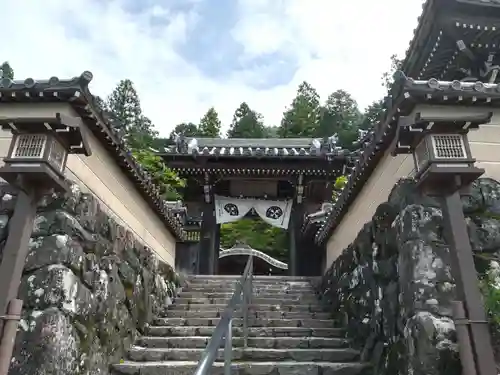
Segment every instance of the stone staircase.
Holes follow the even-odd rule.
[[[242,375],[286,375],[290,374],[313,375],[358,375],[366,366],[359,362],[359,352],[348,347],[348,343],[343,337],[343,330],[337,327],[328,313],[323,312],[309,279],[296,277],[270,277],[260,276],[254,278],[254,300],[249,312],[249,331],[248,348],[243,348],[241,313],[237,312],[233,324],[232,373]],[[135,346],[130,349],[127,360],[113,367],[113,375],[181,375],[194,374],[198,362],[233,292],[239,277],[215,276],[193,276],[168,310],[165,317],[157,318],[144,337],[139,338]],[[211,374],[223,374],[224,359],[222,345]]]

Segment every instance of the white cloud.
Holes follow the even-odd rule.
[[[248,85],[248,80],[255,76],[255,72],[232,74],[222,81],[212,80],[202,75],[193,62],[185,61],[173,50],[174,44],[184,42],[188,31],[200,20],[197,13],[174,14],[165,5],[152,7],[146,14],[132,16],[123,11],[117,1],[97,2],[90,1],[80,8],[70,2],[61,0],[25,0],[2,4],[3,35],[0,44],[0,60],[10,60],[17,78],[46,78],[56,75],[62,78],[77,75],[86,69],[93,72],[92,92],[101,95],[107,95],[121,78],[130,78],[137,86],[145,112],[151,118],[163,135],[167,133],[178,123],[185,121],[197,121],[210,105],[215,105],[226,125],[230,121],[234,110],[241,101],[246,101],[257,110],[263,113],[268,123],[278,123],[285,106],[292,100],[297,86],[302,80],[307,80],[325,97],[334,90],[342,88],[352,93],[362,107],[385,94],[380,86],[380,75],[389,68],[389,56],[394,53],[403,54],[407,47],[421,10],[421,0],[356,0],[336,1],[326,0],[239,0],[241,18],[231,34],[245,46],[245,56],[234,56],[243,59],[263,53],[280,52],[296,58],[300,66],[291,83],[267,90],[256,90]],[[167,27],[151,26],[150,18],[169,20]]]

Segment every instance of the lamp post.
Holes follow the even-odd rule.
[[[484,170],[476,167],[470,151],[467,135],[468,131],[490,121],[492,114],[486,110],[482,113],[466,116],[449,110],[438,113],[432,117],[418,112],[418,107],[412,114],[399,119],[393,154],[413,154],[416,184],[422,192],[439,197],[441,201],[445,233],[450,249],[452,272],[456,283],[457,301],[453,302],[453,317],[456,329],[462,366],[464,375],[497,375],[497,372],[491,340],[482,298],[478,285],[478,281],[460,195],[465,193],[471,183],[483,174]]]
[[[9,232],[3,251],[2,261],[0,265],[0,375],[7,375],[10,364],[23,302],[17,298],[34,221],[38,199],[42,196],[53,191],[66,192],[70,187],[64,176],[68,153],[91,155],[90,149],[84,132],[80,126],[80,119],[62,115],[58,113],[50,118],[0,118],[0,126],[4,129],[10,129],[13,135],[7,157],[4,159],[5,165],[0,168],[0,176],[19,190],[13,214],[9,222]]]

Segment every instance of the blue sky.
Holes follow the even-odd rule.
[[[129,78],[134,82],[139,93],[145,114],[149,116],[162,134],[167,134],[177,123],[190,121],[196,122],[211,105],[216,107],[225,126],[229,125],[233,113],[240,102],[247,101],[251,107],[262,113],[267,124],[278,124],[285,107],[290,103],[300,82],[306,79],[317,89],[323,99],[340,87],[350,92],[362,108],[385,94],[379,83],[381,74],[388,69],[392,53],[403,55],[413,34],[421,8],[422,0],[351,0],[343,2],[336,0],[88,0],[84,6],[75,6],[73,2],[58,0],[24,0],[2,4],[3,30],[13,30],[0,42],[0,60],[10,60],[18,79],[29,77],[43,79],[51,76],[72,77],[87,69],[93,72],[92,92],[105,97],[121,78]]]

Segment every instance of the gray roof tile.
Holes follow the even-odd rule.
[[[327,155],[348,155],[351,153],[336,145],[336,137],[330,137],[327,141],[320,139],[307,138],[265,139],[258,139],[248,138],[240,139],[234,138],[230,139],[214,138],[193,138],[177,139],[176,145],[170,146],[164,149],[163,155],[179,155],[177,154],[192,155],[221,156],[236,157],[248,156],[263,157],[317,157]]]

